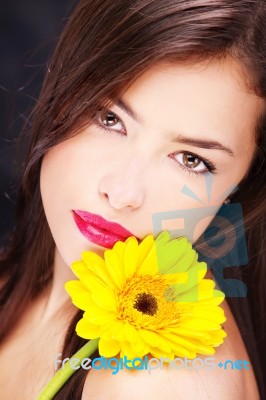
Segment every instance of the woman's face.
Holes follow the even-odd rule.
[[[59,253],[66,264],[80,258],[81,251],[90,250],[100,253],[107,247],[111,247],[117,239],[124,240],[130,233],[141,239],[156,231],[154,216],[161,221],[161,229],[178,230],[195,241],[205,229],[232,189],[240,182],[247,172],[255,150],[254,135],[256,122],[263,105],[262,100],[247,91],[241,79],[236,65],[230,60],[222,62],[209,62],[195,66],[157,65],[145,72],[123,95],[121,99],[107,110],[100,110],[93,124],[84,129],[80,134],[52,148],[44,157],[41,172],[41,193],[46,216]],[[180,210],[180,216],[168,216],[156,214]],[[108,222],[121,224],[127,231],[122,231],[118,225],[108,225]],[[103,217],[107,222],[101,220],[97,216]]]

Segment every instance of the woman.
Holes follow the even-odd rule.
[[[227,298],[224,307],[227,318],[225,326],[228,336],[216,353],[217,360],[247,359],[251,367],[248,371],[170,371],[166,369],[150,375],[121,372],[114,377],[107,371],[77,371],[54,399],[106,399],[138,396],[142,398],[227,398],[265,398],[262,377],[265,322],[263,318],[265,303],[263,284],[265,280],[263,243],[265,204],[265,114],[266,76],[265,4],[258,0],[215,0],[137,1],[125,2],[81,0],[63,32],[49,66],[41,94],[34,111],[31,130],[32,138],[19,195],[17,224],[9,248],[1,259],[1,342],[0,363],[5,366],[0,377],[1,397],[34,399],[53,375],[54,357],[60,352],[62,360],[74,354],[86,341],[76,336],[75,327],[82,314],[71,303],[64,289],[64,282],[75,278],[69,267],[85,248],[101,254],[108,247],[112,247],[117,238],[99,234],[101,217],[113,228],[112,221],[122,225],[128,234],[141,239],[154,230],[152,219],[155,214],[176,210],[201,209],[193,196],[187,196],[184,187],[207,203],[206,181],[212,182],[212,192],[208,205],[218,211],[236,184],[239,189],[229,200],[242,204],[248,247],[249,264],[240,270],[238,277],[248,285],[247,298]],[[194,229],[193,241],[204,254],[204,233],[213,216],[202,217],[200,224],[192,219],[188,224],[190,231]],[[82,231],[75,222],[83,213],[97,225],[97,232]]]

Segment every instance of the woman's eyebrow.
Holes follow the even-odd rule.
[[[118,98],[115,102],[114,100],[114,104],[119,107],[132,118],[137,122],[140,123],[144,122],[143,121],[143,119],[138,115],[137,114],[125,100],[121,98]]]
[[[179,135],[179,136],[173,139],[172,141],[190,145],[196,147],[207,149],[211,149],[224,151],[225,152],[231,156],[234,156],[234,153],[232,149],[221,144],[220,142],[216,141],[202,139],[186,137]]]
[[[200,148],[218,150],[223,151],[230,155],[230,156],[234,156],[234,153],[232,149],[221,144],[220,142],[216,141],[202,139],[186,137],[186,136],[179,135],[179,136],[173,139],[172,142],[176,142],[185,144]],[[125,100],[121,98],[119,98],[113,103],[120,108],[125,112],[132,118],[139,123],[142,123],[143,119],[138,115]]]

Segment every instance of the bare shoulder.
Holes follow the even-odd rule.
[[[230,347],[225,347],[212,356],[197,357],[192,365],[192,360],[178,359],[171,365],[163,363],[162,368],[158,361],[149,360],[150,364],[146,365],[151,369],[135,370],[128,370],[124,368],[117,373],[112,369],[93,370],[88,374],[83,391],[82,400],[88,400],[92,398],[96,400],[121,400],[125,398],[132,400],[136,398],[144,399],[159,400],[166,398],[170,400],[189,398],[194,398],[198,400],[222,400],[226,398],[234,400],[259,400],[256,384],[251,367],[247,360],[240,359],[238,355],[231,351]],[[223,363],[222,367],[218,367],[218,363]]]
[[[130,400],[135,398],[157,400],[164,398],[171,400],[189,398],[194,398],[198,400],[221,400],[225,398],[231,400],[260,400],[251,362],[249,358],[237,326],[228,306],[224,304],[227,320],[224,327],[228,335],[223,343],[212,356],[199,356],[194,361],[179,358],[171,365],[165,363],[161,366],[158,360],[149,360],[150,369],[134,370],[121,369],[116,373],[110,369],[91,370],[86,379],[82,396],[82,400],[120,400],[126,398]]]

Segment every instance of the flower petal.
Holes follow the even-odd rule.
[[[157,347],[159,345],[160,339],[159,341],[159,336],[154,332],[147,330],[143,329],[139,331],[141,338],[148,344],[152,346]]]
[[[116,335],[119,332],[123,329],[125,323],[119,320],[114,320],[114,321],[107,323],[106,324],[101,326],[101,335],[100,335],[103,339],[108,340],[113,339],[117,340],[118,339]]]
[[[139,269],[147,256],[154,247],[155,245],[154,239],[152,235],[147,235],[141,242],[139,245],[138,264],[137,272],[139,273]],[[158,268],[156,271],[157,274],[158,270]]]
[[[75,275],[79,278],[80,278],[80,275],[88,272],[88,269],[85,263],[81,261],[76,261],[71,264],[71,268]]]
[[[89,308],[93,304],[90,293],[88,291],[82,284],[80,281],[76,280],[77,281],[69,281],[65,283],[65,288],[71,297],[73,304],[77,307],[84,311]]]
[[[152,276],[158,273],[158,266],[156,250],[154,244],[150,249],[148,253],[144,259],[143,260],[141,264],[139,264],[138,271],[137,271],[139,275],[152,275]]]
[[[117,289],[121,289],[123,287],[125,280],[125,276],[123,267],[123,263],[122,265],[121,262],[119,255],[116,252],[109,249],[105,251],[104,256],[107,270],[111,277]]]
[[[85,311],[83,317],[91,323],[97,325],[101,325],[114,320],[116,315],[115,314],[102,309],[96,306],[91,306],[89,310]]]
[[[91,252],[87,251],[89,252],[83,252],[82,254],[82,258],[88,270],[88,271],[92,273],[97,277],[105,284],[109,287],[114,288],[115,290],[116,286],[106,268],[104,260],[99,256],[95,253]]]
[[[118,341],[114,340],[105,340],[102,338],[100,338],[99,343],[99,354],[102,355],[100,356],[109,357],[107,358],[116,356],[120,351],[121,349],[120,343]]]
[[[92,292],[91,293],[91,297],[95,304],[104,309],[110,311],[117,312],[117,297],[114,291],[113,290],[106,287],[105,286],[95,285]],[[95,277],[95,281],[92,281],[92,285],[94,282],[97,283],[97,279]]]
[[[216,322],[201,318],[193,317],[194,318],[183,319],[180,321],[180,325],[182,328],[200,330],[205,330],[207,331],[218,330],[220,329],[220,325],[217,323]]]
[[[90,322],[83,318],[80,320],[79,320],[76,326],[76,329],[77,335],[83,338],[88,339],[93,339],[98,338],[100,334],[100,330],[99,326],[91,324]]]
[[[125,277],[126,279],[130,279],[136,271],[138,263],[138,255],[139,251],[137,239],[135,237],[131,237],[127,239],[124,255],[124,269]]]

